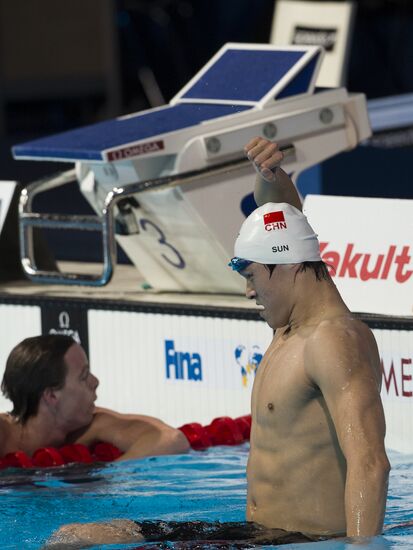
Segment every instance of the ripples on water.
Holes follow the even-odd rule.
[[[36,471],[10,470],[0,472],[0,530],[1,550],[37,549],[57,527],[65,523],[107,520],[113,518],[178,520],[182,521],[197,520],[243,521],[246,501],[246,484],[245,471],[248,449],[245,444],[239,447],[216,447],[201,453],[193,452],[187,455],[156,457],[101,466],[75,466]],[[413,456],[390,453],[392,468],[385,525],[401,523],[413,519]],[[397,529],[360,546],[338,541],[306,544],[306,548],[325,550],[413,548],[413,527]],[[303,545],[283,545],[284,550],[291,549],[303,550]]]

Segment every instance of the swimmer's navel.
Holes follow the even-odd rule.
[[[271,402],[267,404],[267,407],[271,412],[274,408],[273,402],[272,404]]]

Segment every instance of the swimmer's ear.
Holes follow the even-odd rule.
[[[46,388],[43,392],[41,398],[47,406],[51,407],[55,406],[58,400],[58,397],[57,392],[55,388]]]

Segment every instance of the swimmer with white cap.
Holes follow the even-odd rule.
[[[267,203],[252,212],[243,224],[235,244],[235,256],[231,261],[231,266],[235,271],[240,271],[246,262],[255,262],[263,264],[296,264],[304,262],[321,262],[319,242],[316,235],[301,211],[287,203]]]
[[[261,544],[283,544],[343,535],[368,537],[382,533],[389,466],[384,447],[384,418],[380,395],[381,373],[376,343],[368,327],[353,317],[342,300],[320,255],[317,237],[302,212],[299,196],[291,180],[278,166],[283,157],[277,145],[256,137],[246,147],[246,153],[258,171],[255,198],[260,207],[245,220],[235,245],[235,256],[229,264],[247,280],[246,295],[261,307],[261,314],[275,332],[273,340],[259,366],[253,387],[251,445],[248,468],[247,524],[194,524],[170,522],[150,522],[156,533],[147,533],[147,525],[125,520],[105,524],[75,524],[62,527],[52,538],[51,543],[71,542],[108,543],[148,540],[231,540]],[[168,533],[158,532],[161,523]]]
[[[248,465],[247,519],[267,527],[320,535],[375,536],[382,532],[389,466],[384,446],[385,423],[380,395],[381,376],[380,363],[375,339],[369,328],[350,313],[332,280],[327,267],[321,260],[317,237],[301,210],[301,202],[292,181],[278,165],[283,157],[276,144],[258,137],[246,144],[245,151],[258,173],[254,197],[259,207],[244,221],[235,244],[235,256],[229,264],[246,279],[246,295],[261,307],[261,315],[276,333],[258,369],[253,388],[251,447]]]

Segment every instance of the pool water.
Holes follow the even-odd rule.
[[[192,452],[186,455],[156,457],[98,466],[75,465],[63,468],[36,470],[0,470],[0,537],[1,549],[25,550],[38,549],[58,526],[67,523],[105,520],[113,518],[178,520],[183,521],[200,520],[243,521],[246,502],[246,484],[245,471],[248,452],[248,444],[236,447],[213,447],[204,452]],[[395,524],[413,520],[413,456],[390,452],[392,467],[385,525]],[[413,526],[399,528],[357,546],[349,542],[333,541],[306,544],[307,550],[327,550],[395,548],[413,549]],[[302,544],[289,544],[280,548],[304,550]],[[134,545],[116,545],[116,548],[138,548]],[[104,545],[105,549],[114,549],[115,545]]]

